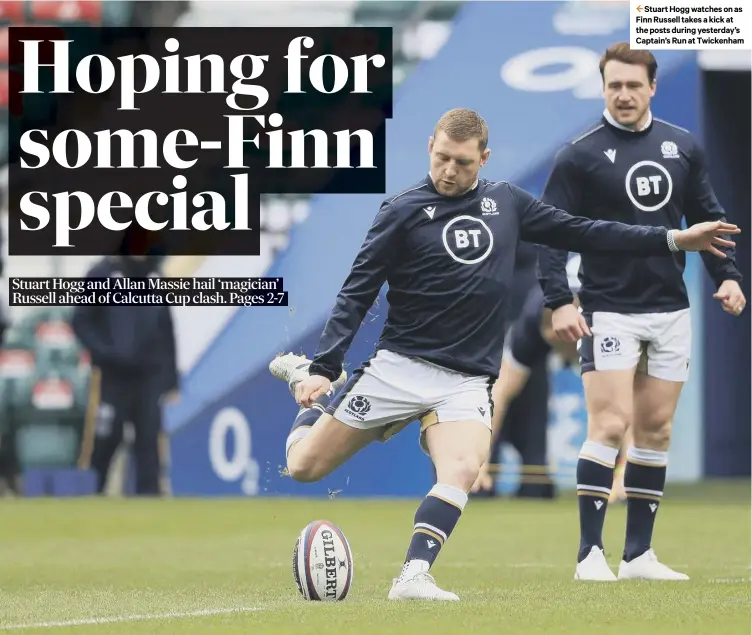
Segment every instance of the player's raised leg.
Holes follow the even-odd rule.
[[[425,445],[435,465],[437,482],[420,505],[415,515],[413,533],[401,575],[394,582],[388,599],[459,600],[458,595],[439,589],[429,571],[458,522],[468,500],[468,491],[475,481],[479,470],[487,455],[490,437],[489,421],[460,420],[435,423],[435,413],[430,413],[422,423],[425,428]]]
[[[342,387],[346,380],[346,374],[343,370],[341,377],[332,384],[329,392],[317,398],[311,407],[301,407],[294,422],[286,443],[287,471],[292,478],[301,482],[315,482],[326,476],[349,458],[376,438],[378,432],[371,430],[362,430],[348,426],[326,413],[326,409],[337,390]],[[290,390],[294,396],[297,384],[310,375],[308,371],[311,361],[304,357],[289,353],[275,358],[269,365],[270,372],[277,378],[287,383]]]
[[[673,570],[659,562],[651,546],[654,526],[663,496],[673,419],[684,382],[688,377],[688,363],[691,346],[691,334],[689,322],[689,310],[660,315],[656,324],[657,336],[648,346],[645,372],[637,372],[634,385],[634,420],[632,430],[632,442],[627,451],[627,461],[624,477],[624,486],[627,498],[627,523],[624,553],[619,569],[619,579],[688,580],[688,576]]]

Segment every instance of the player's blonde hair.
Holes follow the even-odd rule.
[[[628,42],[620,42],[609,47],[603,54],[600,60],[599,67],[602,78],[604,77],[604,70],[607,62],[612,60],[627,64],[638,65],[645,66],[650,84],[654,82],[657,72],[658,66],[655,56],[648,50],[637,49],[635,50],[631,49]]]
[[[481,151],[485,150],[488,144],[488,127],[484,119],[476,112],[472,110],[463,108],[456,108],[445,113],[438,121],[435,127],[434,136],[438,134],[439,131],[443,131],[452,141],[458,142],[462,142],[477,138],[479,142],[479,146]]]

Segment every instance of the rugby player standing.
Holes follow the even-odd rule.
[[[688,379],[691,347],[691,323],[688,297],[683,277],[686,256],[634,258],[623,253],[598,254],[582,252],[580,307],[573,305],[565,270],[567,251],[543,246],[539,251],[539,276],[556,335],[566,341],[579,341],[580,359],[588,418],[588,435],[580,453],[577,470],[577,487],[581,534],[575,580],[617,581],[605,558],[601,534],[614,476],[614,465],[628,427],[632,435],[623,477],[628,509],[625,545],[617,579],[688,580],[688,576],[661,564],[651,546],[654,523],[663,496],[672,423],[683,384]],[[656,89],[657,62],[648,50],[631,50],[626,42],[610,46],[599,61],[606,107],[600,124],[559,150],[542,198],[545,203],[589,218],[680,229],[684,218],[689,226],[705,222],[726,223],[725,213],[712,190],[702,148],[688,131],[652,116],[650,103]],[[737,317],[747,303],[738,283],[742,278],[734,263],[733,250],[713,247],[701,257],[716,286],[723,310]]]

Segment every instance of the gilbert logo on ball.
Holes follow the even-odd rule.
[[[308,524],[299,535],[294,548],[292,562],[294,579],[298,589],[304,599],[312,601],[337,601],[346,599],[351,587],[354,573],[352,552],[344,534],[338,526],[328,521],[318,520]]]

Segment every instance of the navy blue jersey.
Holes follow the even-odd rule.
[[[473,189],[458,197],[441,196],[436,190],[430,177],[382,204],[336,300],[336,304],[326,324],[309,372],[335,380],[341,373],[344,356],[369,308],[375,301],[384,282],[388,283],[389,312],[377,347],[412,356],[467,374],[497,376],[502,352],[507,300],[512,285],[518,241],[523,240],[575,251],[623,252],[638,256],[670,256],[666,228],[633,226],[575,217],[539,201],[521,189],[506,182],[492,182],[481,179]]]
[[[690,225],[706,221],[726,221],[725,214],[712,189],[702,149],[688,131],[654,118],[643,131],[626,130],[615,125],[604,116],[598,126],[561,149],[556,156],[554,166],[541,198],[548,204],[565,209],[576,215],[637,225],[649,225],[681,229],[683,218]],[[580,301],[584,310],[629,313],[671,312],[688,308],[689,302],[683,278],[685,263],[685,252],[674,253],[672,257],[636,257],[623,253],[588,253],[582,255]],[[565,270],[567,251],[542,247],[539,251],[539,278],[545,294],[546,307],[554,309],[572,301]],[[742,280],[733,260],[733,250],[719,248],[727,253],[728,259],[719,258],[707,252],[701,252],[706,268],[717,285],[726,279]]]

